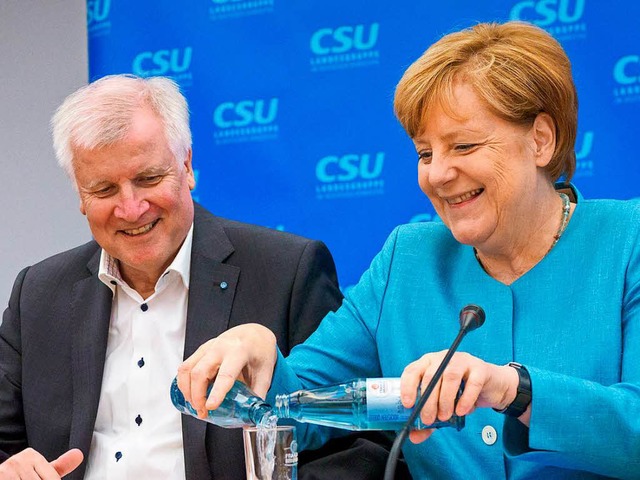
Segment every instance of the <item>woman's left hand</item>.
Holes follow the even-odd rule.
[[[467,353],[455,353],[420,414],[421,421],[426,425],[434,423],[437,419],[441,421],[447,421],[454,413],[459,416],[468,415],[478,407],[504,409],[515,399],[519,380],[518,372],[510,366],[500,366],[486,362]],[[439,352],[426,354],[406,367],[401,377],[401,401],[406,408],[414,407],[418,386],[423,392],[448,351]],[[411,442],[417,443],[425,441],[434,431],[430,430],[415,430],[410,433]],[[462,381],[465,382],[464,390],[456,405],[456,397]]]

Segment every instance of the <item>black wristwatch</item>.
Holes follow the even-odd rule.
[[[526,410],[530,404],[532,399],[532,389],[530,376],[526,368],[521,364],[514,362],[509,362],[508,366],[515,368],[519,377],[519,383],[517,389],[517,394],[513,402],[503,410],[493,409],[498,412],[513,417],[520,417]]]

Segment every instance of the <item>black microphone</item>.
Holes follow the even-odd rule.
[[[477,305],[469,304],[462,309],[460,313],[460,317],[459,321],[460,323],[461,333],[464,329],[463,335],[480,327],[484,324],[485,318],[485,313],[483,309]]]
[[[396,438],[394,442],[388,458],[385,470],[384,480],[392,480],[394,477],[397,461],[402,445],[406,439],[412,426],[442,375],[444,371],[463,338],[467,333],[480,327],[484,324],[485,318],[485,313],[483,309],[477,305],[469,304],[462,309],[459,316],[460,329],[454,341],[433,376],[404,426]]]

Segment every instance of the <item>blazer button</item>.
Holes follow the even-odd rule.
[[[490,446],[496,443],[498,435],[494,427],[490,425],[486,425],[482,430],[481,436],[483,441],[486,445]]]

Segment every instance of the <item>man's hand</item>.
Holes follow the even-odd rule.
[[[83,453],[78,449],[73,449],[66,452],[52,462],[48,462],[42,455],[32,448],[28,448],[8,459],[0,465],[0,480],[59,480],[77,468],[83,462]]]

